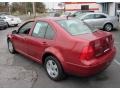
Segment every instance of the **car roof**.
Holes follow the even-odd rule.
[[[81,13],[81,16],[84,16],[92,14],[100,14],[104,15],[108,17],[110,15],[108,15],[104,13],[101,13],[97,12],[99,13],[94,12],[90,12],[88,13]]]
[[[86,14],[99,14],[108,15],[104,13],[102,13],[96,12],[98,13],[94,12],[89,12],[87,13],[83,13]]]

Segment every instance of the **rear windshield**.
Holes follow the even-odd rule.
[[[86,24],[85,23],[75,19],[76,20],[72,19],[69,19],[71,20],[62,20],[56,21],[59,23],[62,28],[64,28],[64,30],[65,30],[72,35],[78,35],[82,34],[91,33],[97,30],[90,27]]]

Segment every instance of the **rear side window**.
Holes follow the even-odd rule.
[[[88,33],[91,33],[96,30],[94,29],[92,29],[89,27],[84,23],[78,20],[72,19],[70,20],[61,20],[57,21],[64,30],[65,30],[72,35],[76,35]]]
[[[48,39],[52,40],[53,39],[55,34],[51,26],[49,25],[48,25],[45,36],[46,39]]]
[[[48,24],[45,22],[37,22],[35,26],[33,31],[32,36],[43,38],[44,38],[45,34]]]
[[[94,15],[95,19],[106,18],[106,16],[101,14],[96,14]]]
[[[94,14],[90,14],[92,15],[88,15],[83,18],[85,19],[94,19]]]

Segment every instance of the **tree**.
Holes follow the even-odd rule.
[[[29,12],[33,13],[33,11],[32,2],[13,2],[11,6],[11,11],[12,13],[25,14]],[[44,13],[45,11],[45,5],[41,2],[35,2],[35,9],[37,13]]]
[[[45,10],[45,5],[41,2],[36,2],[35,5],[36,12],[40,13],[44,13],[46,9]]]
[[[9,3],[7,2],[0,2],[0,12],[8,12],[9,10],[9,6],[8,8]]]
[[[25,14],[25,3],[21,2],[13,2],[11,6],[11,11],[12,13]]]

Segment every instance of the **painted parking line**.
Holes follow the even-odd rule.
[[[120,66],[120,62],[118,60],[114,59],[114,62]]]

